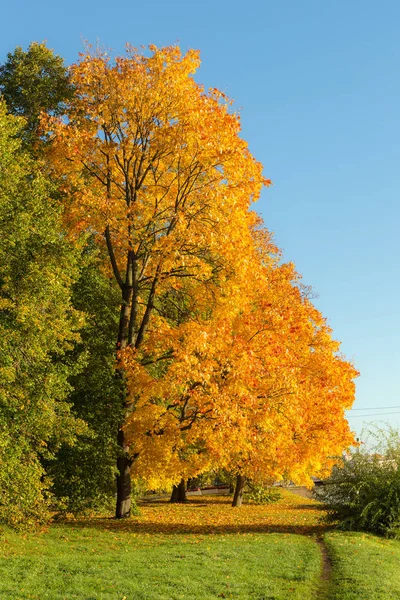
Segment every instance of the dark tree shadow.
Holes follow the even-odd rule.
[[[160,498],[149,501],[145,500],[137,504],[146,509],[146,519],[142,521],[141,516],[118,520],[110,517],[97,517],[85,519],[69,520],[62,522],[63,527],[68,527],[72,529],[93,529],[130,534],[150,534],[166,536],[191,535],[195,536],[214,535],[245,534],[259,533],[264,534],[273,533],[319,536],[334,527],[322,521],[310,523],[298,522],[297,512],[326,511],[325,505],[318,503],[294,503],[289,506],[282,507],[282,511],[293,512],[291,522],[283,522],[279,511],[271,511],[267,523],[262,516],[257,523],[258,516],[254,515],[254,521],[250,523],[224,522],[209,523],[202,519],[202,515],[197,515],[197,509],[210,508],[210,516],[212,520],[212,511],[216,504],[220,507],[219,519],[226,513],[229,521],[233,511],[241,511],[231,507],[231,497],[228,496],[224,498],[219,497],[218,502],[202,497],[192,497],[186,503],[172,506],[180,506],[182,522],[177,521],[176,517],[172,522],[160,519],[160,507],[167,508],[171,506],[166,498]],[[154,507],[156,509],[153,516],[150,510]],[[189,521],[193,510],[193,521]],[[274,515],[277,519],[274,524]],[[268,510],[267,504],[264,509]]]
[[[322,511],[320,512],[326,511],[327,508],[326,505],[320,504],[301,504],[299,505],[295,505],[291,507],[291,510],[303,510]]]
[[[154,521],[140,522],[134,518],[121,520],[99,518],[80,521],[81,520],[64,522],[63,527],[69,527],[75,529],[95,529],[130,534],[151,534],[167,536],[186,535],[191,535],[195,536],[204,535],[218,535],[241,534],[260,533],[267,534],[271,533],[304,535],[313,536],[320,536],[333,527],[323,523],[308,525],[296,525],[273,523],[265,524],[261,523],[249,524],[234,524],[214,525],[198,524],[176,523],[162,523]]]

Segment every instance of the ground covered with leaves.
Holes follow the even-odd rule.
[[[283,491],[280,502],[266,505],[245,505],[239,509],[230,508],[230,498],[210,496],[191,497],[186,505],[171,505],[165,500],[148,501],[140,506],[141,516],[118,522],[109,518],[73,520],[32,533],[2,532],[0,551],[0,598],[15,600],[174,600],[182,599],[209,600],[216,598],[267,600],[330,598],[341,600],[368,600],[378,598],[399,598],[400,584],[397,566],[400,558],[400,544],[371,536],[330,532],[321,521],[323,511],[317,502]],[[323,579],[323,553],[317,540],[326,539],[326,547],[331,564],[329,581]],[[368,579],[362,573],[368,569]]]

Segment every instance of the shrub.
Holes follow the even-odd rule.
[[[49,507],[50,501],[49,481],[47,480],[39,459],[35,452],[32,452],[25,440],[20,438],[18,445],[14,439],[3,430],[0,426],[0,525],[6,524],[16,529],[28,529],[47,522],[50,517]]]
[[[248,483],[249,489],[247,494],[247,498],[256,504],[265,504],[269,503],[276,502],[281,498],[281,494],[276,489],[269,487],[265,487],[262,485],[257,485],[253,483]]]
[[[353,530],[362,530],[390,537],[400,537],[400,438],[398,432],[391,430],[387,432],[378,429],[379,445],[371,451],[366,448],[357,450],[349,460],[343,459],[332,471],[331,475],[325,482],[323,487],[316,492],[316,496],[328,504],[328,521],[338,523],[339,528]]]

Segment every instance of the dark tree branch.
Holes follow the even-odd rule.
[[[109,226],[107,225],[104,235],[105,235],[106,242],[109,255],[114,275],[117,281],[120,288],[123,289],[124,285],[121,275],[119,271],[114,252],[111,240]]]

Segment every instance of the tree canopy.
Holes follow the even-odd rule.
[[[31,146],[37,139],[40,116],[42,112],[57,114],[61,111],[62,103],[73,96],[73,89],[69,81],[68,74],[62,58],[56,55],[43,43],[32,42],[26,52],[20,46],[7,55],[7,60],[0,68],[0,91],[7,105],[9,111],[16,116],[23,116],[25,121],[19,132],[20,136]]]
[[[97,506],[99,498],[109,496],[115,471],[117,482],[116,517],[128,517],[131,509],[131,476],[151,487],[166,487],[213,469],[228,471],[259,482],[287,478],[302,482],[333,464],[331,459],[354,441],[344,414],[354,400],[355,367],[342,356],[323,315],[314,307],[293,264],[284,263],[271,235],[251,206],[270,183],[240,135],[240,119],[228,98],[216,89],[205,90],[194,78],[200,63],[198,51],[184,53],[176,46],[139,51],[128,45],[125,56],[113,57],[89,47],[66,72],[63,62],[42,44],[31,44],[26,54],[19,47],[0,70],[0,86],[11,114],[1,104],[1,120],[0,227],[4,233],[0,246],[4,262],[0,271],[0,294],[4,316],[0,321],[5,358],[3,404],[8,409],[0,413],[5,441],[1,447],[8,453],[10,431],[18,431],[22,441],[16,464],[33,461],[36,474],[33,503],[45,504],[43,474],[52,480],[55,494],[74,510]],[[29,428],[17,429],[27,407],[34,412]],[[41,155],[31,151],[40,142]],[[22,384],[18,372],[27,373]]]
[[[24,125],[24,119],[7,114],[4,102],[0,102],[0,368],[0,519],[16,523],[33,520],[46,516],[50,483],[45,476],[42,459],[51,460],[62,443],[73,444],[77,434],[85,429],[85,423],[74,418],[68,399],[70,391],[69,376],[79,369],[79,359],[74,363],[69,362],[69,354],[78,338],[78,333],[83,317],[71,304],[71,287],[78,275],[79,249],[68,242],[62,232],[59,206],[52,201],[50,195],[51,185],[38,170],[36,164],[22,148],[18,136]]]
[[[251,155],[246,144],[239,136],[239,118],[229,111],[229,103],[217,89],[207,93],[191,77],[199,64],[198,52],[190,51],[183,57],[177,47],[153,48],[149,58],[128,47],[127,55],[112,62],[107,55],[85,55],[70,71],[76,95],[68,105],[63,119],[47,117],[44,122],[48,129],[50,140],[49,166],[58,177],[63,176],[70,200],[67,210],[68,226],[71,232],[89,228],[98,233],[98,242],[106,244],[113,273],[121,291],[121,314],[117,344],[119,352],[127,349],[136,353],[138,364],[161,359],[155,346],[143,357],[141,350],[150,326],[160,328],[171,319],[165,313],[165,304],[171,305],[175,294],[184,294],[184,302],[191,302],[193,312],[200,320],[209,313],[217,291],[241,271],[252,245],[250,226],[255,217],[248,212],[250,203],[258,198],[262,185],[270,183],[262,177],[261,166]],[[125,440],[125,421],[134,408],[135,400],[125,400],[125,417],[120,426],[120,446],[124,453],[119,470],[128,473],[135,454]],[[118,506],[126,500],[128,509],[117,508],[117,514],[129,514],[129,482],[121,482]]]

